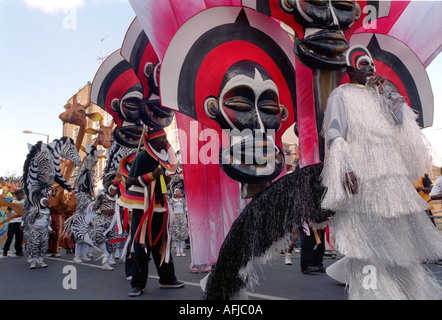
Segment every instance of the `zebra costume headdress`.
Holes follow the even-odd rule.
[[[97,150],[96,146],[91,146],[85,145],[84,149],[87,155],[83,160],[83,165],[75,180],[75,184],[77,189],[76,194],[76,210],[74,214],[65,221],[62,234],[67,236],[73,233],[75,241],[80,242],[84,242],[85,237],[88,232],[88,224],[85,219],[86,213],[92,202],[92,198],[94,195],[94,174],[92,170],[98,160],[98,158],[105,150]]]
[[[84,163],[79,174],[75,180],[75,184],[79,192],[83,192],[88,193],[92,196],[94,195],[94,174],[92,169],[98,161],[98,157],[100,157],[105,150],[97,150],[96,146],[91,146],[85,145],[85,149],[87,156],[83,159]]]
[[[54,182],[55,172],[53,165],[53,160],[51,152],[47,145],[39,141],[37,144],[31,147],[24,164],[22,178],[20,182],[30,204],[35,207],[40,207],[40,201],[43,196],[41,191],[42,186],[49,186]]]
[[[63,189],[72,190],[72,186],[68,184],[61,173],[60,162],[61,157],[65,158],[71,161],[76,165],[81,165],[81,159],[76,149],[72,139],[68,137],[64,137],[55,140],[48,145],[45,144],[41,141],[37,142],[34,146],[29,145],[29,152],[25,161],[23,169],[23,175],[20,183],[25,192],[29,202],[34,206],[39,206],[39,203],[42,197],[40,192],[36,192],[38,184],[43,182],[51,186],[56,181]]]
[[[72,138],[68,137],[63,137],[55,140],[48,145],[52,155],[53,159],[53,166],[55,171],[55,175],[54,180],[64,189],[70,191],[73,189],[71,185],[67,183],[61,172],[60,162],[60,158],[64,158],[71,161],[77,166],[81,166],[81,157],[76,149]]]
[[[115,141],[114,141],[110,149],[109,155],[107,159],[107,163],[106,166],[103,171],[103,178],[108,172],[117,171],[121,160],[125,155],[130,154],[133,150],[133,149],[125,147],[119,144]]]
[[[33,223],[37,215],[29,215],[30,212],[35,209],[39,209],[45,207],[44,201],[48,199],[48,195],[52,187],[48,182],[44,181],[35,181],[32,186],[33,190],[30,197],[26,199],[23,209],[23,214],[24,228],[26,229],[29,225]]]

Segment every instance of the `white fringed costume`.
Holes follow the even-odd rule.
[[[329,97],[324,124],[324,133],[327,145],[322,180],[327,190],[322,203],[323,208],[335,211],[333,222],[338,250],[346,256],[346,277],[350,299],[442,299],[442,290],[436,279],[429,274],[422,262],[428,259],[437,259],[442,257],[442,236],[427,217],[425,210],[428,205],[419,195],[412,184],[431,167],[431,160],[425,144],[423,135],[416,122],[416,116],[397,93],[392,93],[388,86],[382,96],[371,87],[352,84],[345,84],[335,89]],[[343,187],[345,172],[354,172],[358,180],[359,189],[357,194],[349,194]]]

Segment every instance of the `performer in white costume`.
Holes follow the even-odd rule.
[[[346,280],[350,299],[442,299],[442,288],[421,262],[442,257],[442,236],[427,217],[425,210],[428,205],[419,195],[412,184],[431,166],[431,159],[425,145],[423,136],[416,122],[416,116],[403,97],[387,86],[387,80],[375,74],[373,58],[365,47],[355,46],[347,51],[347,69],[351,83],[339,86],[329,95],[324,123],[324,134],[327,147],[322,176],[322,181],[327,190],[322,203],[323,208],[336,211],[333,221],[338,250],[346,256],[345,269]]]
[[[172,239],[175,243],[176,252],[176,256],[187,256],[184,252],[185,240],[188,238],[189,234],[187,216],[186,200],[181,194],[181,190],[175,187],[173,195],[169,201],[169,205],[173,214],[173,221],[171,233]]]

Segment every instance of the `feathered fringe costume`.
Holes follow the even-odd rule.
[[[442,236],[427,217],[425,210],[428,206],[415,190],[413,185],[424,172],[428,172],[431,162],[422,134],[416,122],[416,116],[399,95],[393,92],[387,87],[383,95],[378,94],[373,88],[352,84],[345,84],[334,90],[329,97],[324,124],[324,133],[328,149],[326,153],[322,178],[327,191],[322,204],[323,208],[335,211],[333,222],[338,250],[346,256],[346,279],[350,299],[442,299],[442,291],[436,280],[428,272],[422,262],[428,259],[442,258]],[[353,195],[347,192],[343,185],[345,172],[354,172],[358,180],[359,192]]]
[[[205,291],[205,300],[224,300],[241,298],[241,291],[248,285],[255,285],[258,281],[257,274],[252,265],[254,259],[264,262],[272,258],[277,254],[276,248],[278,244],[286,243],[286,236],[291,233],[294,227],[303,222],[308,221],[314,225],[321,225],[334,213],[330,211],[321,209],[321,201],[324,190],[320,182],[320,174],[322,170],[322,163],[316,165],[308,166],[283,176],[254,198],[244,209],[234,222],[221,247],[216,265],[207,280]]]

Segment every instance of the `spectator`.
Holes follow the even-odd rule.
[[[14,237],[15,237],[15,254],[18,256],[23,256],[23,249],[22,245],[23,239],[23,231],[21,228],[22,217],[20,216],[13,219],[9,222],[7,234],[7,239],[4,245],[3,252],[3,256],[7,256]],[[15,192],[15,199],[11,202],[20,204],[24,205],[25,197],[23,190],[20,189]],[[16,212],[9,208],[7,213],[8,217]]]

